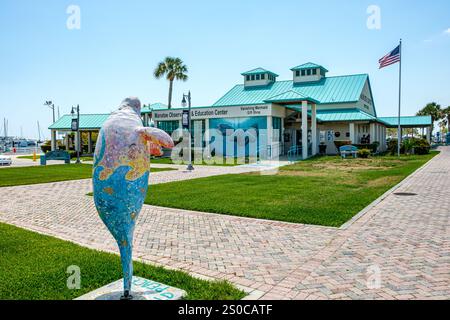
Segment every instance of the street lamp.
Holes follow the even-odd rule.
[[[77,157],[76,164],[80,164],[80,140],[79,121],[80,117],[79,110],[79,105],[76,106],[78,107],[72,107],[71,113],[72,117],[72,120],[71,129],[76,132],[76,141],[77,141],[76,145]],[[76,111],[76,115],[75,117],[75,113]]]
[[[55,107],[53,103],[51,102],[53,101],[45,101],[44,105],[47,106],[51,109],[52,109],[53,113],[53,123],[55,123]]]
[[[187,117],[188,125],[187,125],[189,136],[188,150],[189,156],[189,163],[186,170],[190,171],[194,170],[194,168],[192,164],[192,159],[191,142],[192,144],[191,137],[191,94],[189,90],[188,95],[183,94],[183,98],[181,103],[183,108],[185,108],[187,103],[186,104],[186,99],[187,97],[188,105],[188,115]]]

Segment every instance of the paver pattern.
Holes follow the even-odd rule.
[[[245,218],[144,205],[136,228],[134,244],[135,257],[150,262],[184,270],[196,274],[230,281],[253,290],[254,297],[268,299],[450,299],[450,147],[443,147],[441,154],[403,182],[395,192],[388,195],[353,222],[342,228],[332,228]],[[90,179],[46,184],[0,188],[0,221],[58,237],[90,247],[117,253],[116,244],[97,216],[92,199],[84,194],[92,190]],[[168,171],[151,174],[151,184],[220,174],[245,172],[259,169],[255,167],[215,167],[197,166],[195,172]],[[416,192],[417,196],[398,196],[397,192]]]

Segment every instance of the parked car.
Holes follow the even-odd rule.
[[[10,165],[12,164],[12,160],[10,156],[2,155],[0,155],[0,165]]]

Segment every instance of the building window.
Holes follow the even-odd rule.
[[[261,74],[261,80],[264,80],[265,78],[265,74]]]
[[[256,80],[260,80],[260,75],[258,73],[256,76]]]
[[[252,81],[255,80],[255,75],[252,75],[251,78]]]
[[[246,81],[250,81],[250,76],[248,74],[246,77]]]
[[[311,74],[311,69],[308,69],[307,71],[307,75],[310,76]]]
[[[275,141],[282,142],[282,137],[281,133],[282,127],[282,119],[278,117],[273,117],[272,119],[273,137],[273,141]]]
[[[315,75],[317,74],[317,69],[312,69],[312,74]]]
[[[304,76],[306,75],[306,70],[301,70],[301,75]]]
[[[157,128],[158,128],[164,131],[170,135],[176,130],[179,128],[179,121],[177,120],[173,120],[175,121],[157,121]]]
[[[296,77],[299,77],[300,76],[300,72],[298,69],[296,72]]]

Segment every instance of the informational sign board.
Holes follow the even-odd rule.
[[[334,131],[332,130],[328,130],[327,133],[327,141],[334,141]]]
[[[191,119],[194,120],[202,119],[225,118],[241,117],[260,116],[267,116],[272,115],[272,107],[269,105],[255,105],[253,106],[245,106],[223,107],[194,108],[191,111]],[[170,109],[166,110],[157,110],[153,112],[153,119],[156,121],[184,120],[182,118],[185,110]],[[283,116],[282,112],[277,109],[278,114],[275,116]]]

